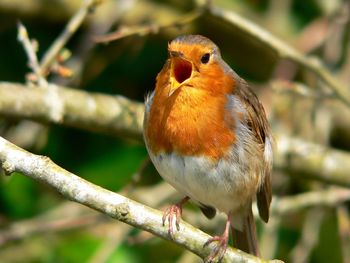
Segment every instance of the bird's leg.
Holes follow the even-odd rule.
[[[209,239],[208,240],[204,245],[204,247],[215,241],[219,242],[215,246],[213,250],[209,255],[204,261],[206,263],[210,263],[217,259],[217,262],[220,262],[224,255],[226,251],[228,244],[229,233],[231,222],[231,214],[229,214],[227,218],[225,229],[222,235],[220,236],[215,236]]]
[[[174,215],[175,217],[175,221],[177,230],[179,231],[180,229],[179,225],[182,214],[182,208],[185,203],[191,198],[187,196],[186,196],[179,202],[167,208],[164,213],[162,219],[163,226],[165,226],[166,219],[168,222],[168,231],[169,235],[172,235],[173,233],[173,227]]]

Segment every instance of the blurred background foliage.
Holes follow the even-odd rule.
[[[104,44],[98,44],[92,39],[123,26],[170,23],[194,8],[196,3],[191,1],[105,0],[65,47],[73,54],[66,64],[74,73],[73,78],[50,77],[49,81],[88,91],[122,95],[141,102],[147,92],[153,89],[156,75],[160,70],[167,56],[167,42],[179,34],[193,33],[206,35],[217,43],[225,60],[243,77],[248,80],[262,97],[269,112],[271,88],[266,85],[273,75],[279,59],[273,52],[218,18],[206,15],[182,27],[172,27],[154,34],[134,35]],[[170,243],[128,227],[126,235],[121,223],[102,217],[87,225],[82,218],[71,226],[51,230],[27,236],[22,239],[0,244],[0,262],[189,262],[187,252]],[[147,157],[145,147],[139,142],[128,138],[112,137],[57,125],[37,125],[29,121],[0,118],[0,134],[33,152],[49,156],[53,161],[68,170],[94,183],[113,191],[120,191],[128,185]],[[0,0],[0,81],[25,82],[28,71],[26,54],[17,39],[17,24],[19,20],[25,25],[31,37],[39,43],[38,57],[42,56],[61,31],[69,19],[79,8],[81,0],[42,0],[12,1]],[[235,11],[300,49],[308,45],[308,40],[304,36],[305,30],[319,21],[328,21],[336,16],[344,1],[332,0],[218,0],[211,3],[216,6]],[[0,231],[18,222],[45,222],[35,220],[49,216],[58,221],[76,210],[61,209],[67,201],[49,187],[18,174],[8,177],[0,176]],[[319,237],[307,262],[343,262],[336,217],[334,212],[322,214]],[[303,262],[292,257],[291,254],[301,235],[306,212],[301,212],[284,219],[279,229],[277,251],[274,257],[289,262]],[[290,179],[279,179],[275,191],[281,195],[301,192],[310,189],[310,181]],[[143,179],[142,185],[152,185],[161,181],[153,169]],[[322,55],[324,51],[316,46],[310,50],[306,49],[301,51]],[[303,78],[301,73],[297,79]],[[333,145],[337,146],[336,138]],[[216,229],[213,233],[221,231]]]

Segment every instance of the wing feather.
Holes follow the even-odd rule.
[[[264,154],[265,169],[264,174],[264,180],[257,193],[257,203],[260,217],[266,222],[268,221],[269,217],[269,209],[272,197],[271,182],[272,158],[272,137],[265,111],[262,105],[256,96],[246,82],[242,79],[237,76],[237,86],[234,92],[243,102],[246,109],[248,113],[248,124],[251,130],[256,138],[257,142],[263,144]]]

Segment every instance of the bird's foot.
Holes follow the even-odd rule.
[[[205,263],[220,262],[222,259],[226,251],[228,244],[228,236],[224,234],[221,236],[215,236],[209,239],[208,240],[204,245],[204,246],[208,246],[211,243],[216,241],[218,242],[215,246],[213,251],[210,254],[204,261]]]
[[[175,223],[177,231],[181,230],[180,229],[180,226],[179,226],[182,214],[182,207],[189,199],[189,197],[184,197],[180,202],[169,207],[165,210],[163,215],[162,220],[163,225],[164,227],[167,220],[168,224],[168,234],[172,236],[174,231],[173,230],[173,223],[175,219]]]
[[[213,242],[217,242],[213,250],[209,255],[204,261],[204,263],[220,262],[222,259],[227,249],[228,243],[230,224],[230,218],[231,216],[229,215],[227,220],[225,229],[224,233],[220,236],[215,236],[211,238],[209,238],[203,247],[205,247],[209,245],[209,244]]]

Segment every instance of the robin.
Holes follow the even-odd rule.
[[[145,103],[144,138],[150,158],[161,176],[184,196],[180,202],[170,207],[164,212],[163,225],[168,222],[169,235],[173,233],[173,222],[178,229],[183,204],[190,200],[197,204],[208,218],[213,218],[217,210],[227,214],[227,222],[223,235],[211,237],[204,246],[217,241],[215,248],[207,258],[206,263],[221,259],[226,251],[230,228],[232,231],[234,246],[251,254],[259,255],[254,218],[252,212],[252,203],[256,196],[260,217],[268,223],[271,198],[272,136],[263,106],[245,81],[236,74],[222,59],[219,48],[209,39],[200,35],[184,35],[176,38],[168,44],[169,57],[157,77],[155,90],[147,96]]]

